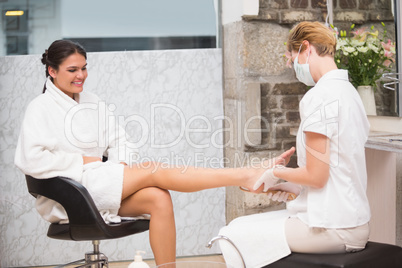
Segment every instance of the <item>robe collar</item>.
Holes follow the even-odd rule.
[[[80,96],[79,93],[74,93],[74,99],[73,99],[58,88],[54,85],[49,76],[47,79],[46,84],[46,89],[45,93],[47,93],[57,102],[64,107],[69,108],[78,104]]]

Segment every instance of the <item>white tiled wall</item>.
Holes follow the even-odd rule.
[[[116,105],[116,112],[126,123],[127,130],[133,137],[132,141],[146,141],[139,149],[143,160],[154,160],[177,165],[186,164],[211,167],[217,167],[217,162],[223,158],[221,129],[223,112],[222,97],[222,53],[220,49],[204,49],[202,50],[182,50],[92,53],[88,53],[88,66],[89,76],[86,83],[85,90],[96,93],[109,104]],[[34,97],[41,93],[45,80],[44,66],[40,62],[39,54],[30,56],[0,57],[0,240],[0,267],[11,267],[59,264],[82,258],[85,252],[91,250],[91,242],[75,242],[54,240],[46,236],[48,223],[41,219],[34,207],[34,199],[27,192],[24,176],[13,164],[14,152],[21,122],[26,106]],[[205,245],[225,223],[225,190],[222,188],[194,193],[172,193],[175,210],[177,229],[177,255],[183,256],[209,254],[218,252],[219,248],[206,249]],[[145,258],[153,258],[147,232],[122,239],[101,242],[101,251],[107,255],[110,261],[133,259],[135,250],[141,249],[147,252]],[[203,129],[201,133],[192,132],[194,128]],[[141,130],[139,122],[145,122]]]

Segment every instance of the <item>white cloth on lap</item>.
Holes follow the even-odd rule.
[[[286,210],[275,211],[245,216],[237,218],[221,229],[219,234],[228,238],[233,242],[241,253],[244,259],[247,268],[259,268],[274,262],[290,254],[291,252],[286,240],[285,229],[285,223],[291,214]],[[228,267],[239,268],[243,267],[242,261],[237,252],[230,243],[224,240],[219,240],[219,245],[226,263]]]
[[[84,170],[81,183],[85,187],[86,187],[101,215],[106,222],[120,222],[120,218],[117,214],[120,207],[122,192],[124,165],[110,162],[101,162],[94,162],[84,165]]]
[[[82,178],[79,182],[87,189],[93,200],[100,214],[106,223],[118,223],[122,220],[150,219],[149,215],[145,214],[137,217],[127,217],[121,218],[118,214],[121,202],[122,189],[123,179],[124,165],[110,162],[102,162],[98,161],[84,165],[84,170]],[[50,199],[41,196],[37,198],[36,206],[41,215],[46,215],[45,219],[51,222],[58,222],[61,224],[65,224],[69,222],[64,208],[56,202]]]

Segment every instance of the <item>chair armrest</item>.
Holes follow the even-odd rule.
[[[66,211],[69,219],[70,225],[86,225],[95,224],[100,221],[103,222],[103,219],[100,215],[91,196],[85,187],[79,183],[71,179],[64,177],[56,177],[45,179],[37,179],[26,174],[26,180],[29,192],[34,196],[40,195],[53,200],[61,204]]]

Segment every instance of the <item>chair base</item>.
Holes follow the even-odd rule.
[[[56,268],[69,266],[72,265],[77,265],[78,263],[78,266],[73,267],[76,268],[99,268],[108,267],[108,259],[103,253],[99,252],[99,246],[100,242],[97,240],[93,240],[95,241],[92,241],[94,248],[93,252],[88,252],[85,254],[85,258],[77,261],[71,262],[67,264],[58,266]]]
[[[108,259],[104,254],[100,253],[89,252],[85,254],[85,265],[80,267],[100,268],[104,267],[108,267]]]

